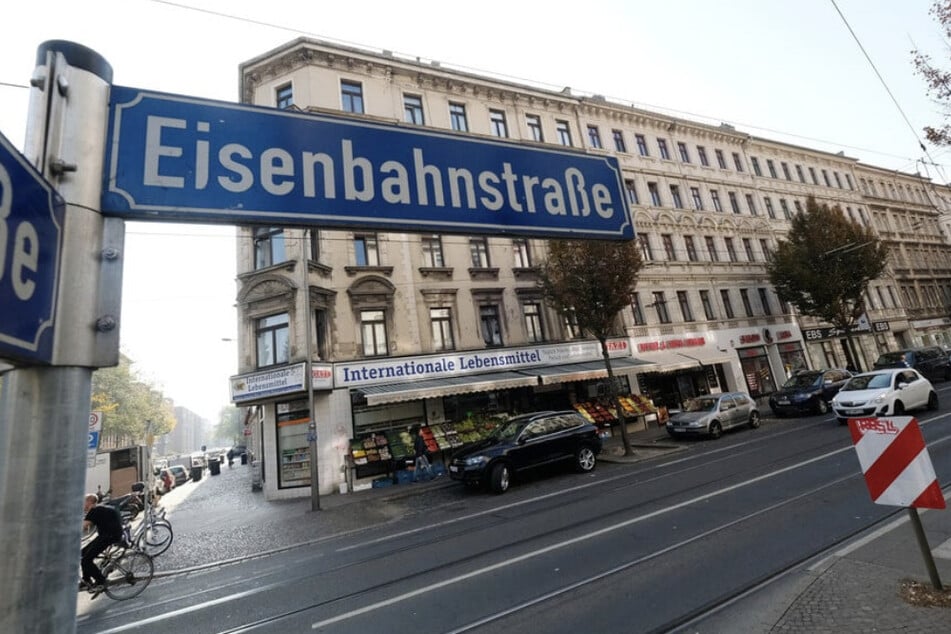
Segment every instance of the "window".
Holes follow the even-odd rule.
[[[354,236],[354,242],[355,262],[357,266],[379,266],[379,259],[377,237],[374,233],[369,235],[358,235]]]
[[[670,160],[670,156],[666,140],[664,139],[658,139],[657,141],[659,150],[659,154],[662,159],[666,160]]]
[[[723,151],[719,149],[715,149],[714,152],[717,160],[718,166],[722,169],[728,169],[725,159]]]
[[[363,310],[360,314],[361,329],[363,352],[363,356],[382,356],[387,354],[387,343],[384,310]]]
[[[635,139],[639,154],[644,157],[649,157],[649,152],[645,137],[641,134],[635,134]]]
[[[677,291],[677,296],[682,316],[684,322],[690,322],[694,321],[691,308],[690,308],[688,296],[686,291]]]
[[[843,189],[842,182],[840,176],[838,172],[834,171],[833,174],[834,179],[838,188]]]
[[[404,95],[404,118],[405,122],[418,125],[424,125],[424,119],[422,99],[419,95]]]
[[[764,196],[764,203],[768,217],[772,219],[776,218],[774,207],[771,198],[768,196]]]
[[[468,125],[465,105],[460,103],[455,103],[449,102],[449,110],[451,129],[455,131],[466,132],[468,131]]]
[[[740,289],[740,294],[745,313],[747,317],[753,317],[753,311],[749,296],[748,289]]]
[[[670,191],[674,207],[678,209],[683,209],[683,204],[679,190],[679,186],[675,185],[670,185]]]
[[[319,358],[324,360],[328,359],[330,354],[329,349],[327,311],[323,309],[318,309],[314,311],[314,318],[316,333],[315,341]]]
[[[503,345],[501,333],[501,329],[499,317],[499,311],[497,305],[480,306],[480,326],[484,342],[486,346],[499,346]]]
[[[723,212],[722,205],[720,198],[718,190],[711,190],[710,194],[712,199],[713,207],[716,212]]]
[[[559,143],[564,146],[571,146],[572,142],[569,124],[566,120],[556,120],[556,133]]]
[[[729,262],[738,262],[737,254],[735,249],[734,240],[732,237],[725,237],[724,240],[725,245],[728,256]]]
[[[794,166],[797,174],[797,176],[800,182],[805,184],[806,182],[804,172],[801,165],[798,164]]]
[[[643,233],[638,233],[637,237],[641,250],[644,262],[653,261],[653,254],[648,235]]]
[[[821,171],[825,185],[828,187],[832,186],[829,178],[827,170],[823,169]]]
[[[513,248],[515,263],[516,268],[530,268],[532,264],[529,247],[529,241],[526,239],[513,239]]]
[[[701,211],[704,209],[701,195],[700,191],[698,187],[691,187],[691,194],[693,202],[695,209]]]
[[[736,194],[737,193],[730,191],[732,192],[728,192],[728,199],[729,199],[732,211],[735,214],[740,214],[741,212]]]
[[[742,160],[739,153],[734,152],[732,155],[735,167],[737,172],[744,172]]]
[[[715,320],[715,315],[710,297],[709,291],[705,290],[698,291],[699,292],[704,314],[706,320]]]
[[[698,261],[698,257],[694,237],[689,235],[683,237],[687,254],[688,260],[692,262]]]
[[[473,268],[488,268],[490,264],[487,241],[486,237],[479,237],[475,238],[471,238],[469,242],[470,246],[471,263]]]
[[[441,237],[434,235],[432,236],[422,236],[421,241],[423,254],[424,266],[438,268],[444,267],[444,260],[441,245]]]
[[[536,142],[543,142],[544,140],[540,115],[530,114],[526,114],[526,123],[531,139]]]
[[[767,239],[760,239],[759,242],[761,250],[765,259],[769,259],[771,252]]]
[[[727,289],[721,289],[720,293],[725,315],[726,315],[727,319],[733,319],[735,316],[730,297],[729,290]]]
[[[785,162],[781,162],[781,168],[783,172],[784,176],[787,181],[793,181],[791,174],[788,164]]]
[[[758,159],[757,157],[750,157],[750,161],[753,171],[756,176],[762,176],[762,174]]]
[[[712,262],[718,262],[719,258],[715,243],[714,236],[705,236],[705,243],[709,259]]]
[[[620,152],[625,153],[627,152],[622,130],[612,129],[612,135],[616,151]]]
[[[540,304],[531,302],[523,304],[523,310],[528,341],[532,343],[536,343],[544,341]]]
[[[492,109],[489,110],[491,134],[494,136],[507,139],[508,135],[506,120],[504,111]]]
[[[662,243],[666,257],[667,261],[676,261],[677,259],[675,251],[671,234],[661,234]]]
[[[753,252],[751,240],[748,238],[742,238],[742,242],[747,259],[750,263],[755,261],[754,252]]]
[[[579,339],[583,334],[577,320],[577,312],[573,309],[568,309],[563,313],[564,327],[568,339]]]
[[[257,367],[261,368],[289,362],[289,320],[287,312],[258,319],[255,326],[257,353]]]
[[[664,296],[664,292],[660,291],[661,292],[653,292],[653,305],[657,313],[660,323],[669,323],[671,322],[668,310],[667,311],[666,300]]]
[[[699,159],[701,165],[707,167],[709,166],[709,162],[706,151],[704,146],[697,146],[697,151]]]
[[[603,148],[601,140],[600,133],[597,127],[592,125],[587,126],[587,131],[589,140],[589,144],[591,148],[599,149]]]
[[[778,178],[777,172],[775,168],[774,161],[771,159],[767,159],[766,162],[769,173],[772,178]]]
[[[677,145],[679,154],[682,162],[687,163],[691,163],[690,158],[688,150],[686,144],[682,142],[678,142]]]
[[[275,92],[276,102],[276,107],[280,109],[286,109],[293,106],[293,93],[291,84],[287,84],[277,88]]]
[[[255,262],[255,269],[261,269],[281,262],[286,261],[285,238],[282,228],[271,227],[259,227],[254,229],[253,241]]]
[[[783,215],[786,220],[791,219],[791,215],[786,199],[779,199],[780,205]]]
[[[454,343],[452,331],[451,312],[450,308],[439,307],[441,308],[430,308],[430,315],[433,345],[433,351],[445,351],[454,349]]]
[[[801,204],[799,200],[794,200],[794,206],[797,214],[799,214],[803,213],[803,209]]]
[[[625,189],[627,196],[628,202],[631,204],[639,204],[638,197],[634,180],[630,179],[625,180]]]
[[[746,194],[745,197],[748,208],[752,216],[757,216],[758,214],[757,207],[756,209],[754,198],[752,194]]]
[[[362,89],[362,84],[343,80],[341,83],[341,93],[342,107],[343,111],[347,112],[360,114],[364,113],[364,105]]]
[[[759,299],[763,309],[764,314],[768,316],[772,314],[772,309],[769,300],[768,293],[766,288],[759,288],[758,291]]]
[[[309,241],[310,251],[309,256],[312,261],[319,261],[321,253],[320,246],[320,233],[319,229],[313,228],[309,230]]]
[[[651,200],[651,204],[656,207],[662,206],[661,198],[659,194],[659,190],[658,186],[656,182],[648,182],[648,187],[649,193]]]
[[[850,174],[846,173],[845,176],[849,190],[854,190],[854,184],[852,178]]]
[[[815,170],[813,167],[809,167],[808,170],[813,184],[815,185],[819,185],[819,184]]]

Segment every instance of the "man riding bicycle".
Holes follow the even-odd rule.
[[[94,561],[96,557],[113,544],[120,543],[123,539],[123,528],[120,514],[115,508],[105,505],[97,504],[98,500],[96,494],[87,494],[84,499],[84,520],[83,525],[84,531],[89,531],[94,525],[98,535],[89,543],[82,548],[81,568],[82,572],[82,584],[84,588],[93,591],[101,590],[106,581],[101,571]]]

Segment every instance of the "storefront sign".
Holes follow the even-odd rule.
[[[301,363],[293,365],[231,378],[231,391],[232,401],[236,403],[261,398],[304,391],[305,363]]]
[[[333,390],[333,365],[328,363],[326,364],[312,364],[312,390]]]
[[[339,388],[356,387],[362,385],[437,378],[460,375],[598,360],[602,358],[600,344],[593,340],[578,343],[460,353],[334,364],[335,386]],[[630,357],[630,347],[627,339],[613,339],[606,342],[610,357]]]
[[[702,336],[695,336],[691,337],[683,337],[644,342],[637,345],[637,350],[639,353],[700,347],[704,346],[707,340]]]
[[[947,318],[938,318],[934,319],[912,321],[911,323],[912,327],[921,330],[925,329],[945,327],[951,325],[951,319]]]
[[[815,328],[803,330],[803,336],[806,341],[815,341],[838,338],[846,335],[846,330],[841,328],[829,327],[824,328]],[[858,326],[852,328],[851,332],[861,334],[869,332],[877,333],[890,331],[890,324],[886,321],[872,322],[869,328],[862,328]]]

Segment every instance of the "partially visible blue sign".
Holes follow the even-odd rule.
[[[631,239],[634,233],[617,159],[558,148],[546,148],[443,132],[419,126],[378,123],[362,119],[311,114],[203,100],[124,87],[111,88],[109,135],[101,212],[134,220],[153,220],[333,226],[344,228],[375,228],[418,232],[512,234],[539,237]]]
[[[64,202],[53,188],[4,136],[0,133],[0,358],[31,364],[47,364],[52,362],[55,312],[59,280]]]
[[[89,431],[88,434],[88,450],[97,450],[99,443],[99,431]]]

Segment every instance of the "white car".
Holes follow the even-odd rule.
[[[930,410],[936,410],[938,406],[938,396],[931,383],[916,370],[908,368],[894,368],[873,371],[853,376],[840,390],[832,401],[832,407],[840,425],[846,425],[849,418],[856,418],[878,416],[899,416],[910,410],[926,407]]]

